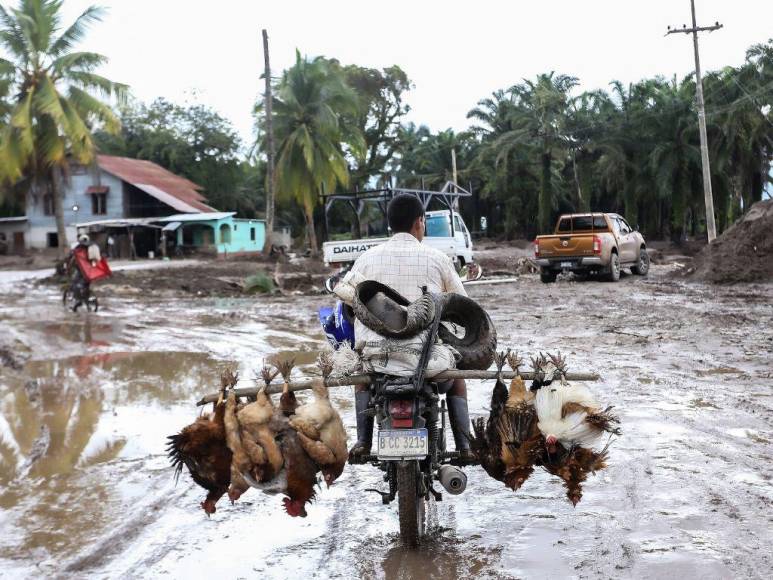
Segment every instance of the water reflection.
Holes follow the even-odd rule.
[[[0,558],[30,557],[43,548],[47,554],[71,555],[115,524],[117,513],[126,508],[127,481],[137,473],[135,460],[163,452],[163,438],[159,433],[174,430],[169,424],[169,411],[162,408],[182,401],[188,415],[187,403],[216,384],[220,369],[229,364],[201,353],[157,352],[102,352],[56,360],[28,362],[22,372],[4,375],[0,385],[0,508],[6,511],[4,524],[17,531],[0,536]]]

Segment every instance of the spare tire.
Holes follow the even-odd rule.
[[[352,303],[355,316],[366,327],[384,337],[398,339],[411,338],[427,328],[435,318],[436,309],[434,300],[430,294],[424,294],[414,302],[410,302],[399,293],[388,286],[379,282],[368,280],[357,285]]]
[[[461,370],[487,370],[493,362],[497,343],[496,331],[491,319],[485,310],[476,302],[468,297],[452,293],[441,295],[439,307],[441,322],[448,322],[464,329],[464,337],[459,337],[441,324],[438,331],[439,338],[445,343],[456,349],[461,354],[461,358],[456,367]]]

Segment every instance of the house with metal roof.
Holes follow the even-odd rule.
[[[85,230],[95,235],[101,244],[110,236],[114,238],[117,255],[162,255],[170,244],[176,248],[207,249],[219,255],[250,253],[262,251],[265,238],[265,223],[261,220],[238,220],[233,212],[220,212],[207,204],[200,186],[149,161],[99,154],[92,166],[72,165],[62,191],[65,222],[69,241],[74,241],[79,231]],[[15,248],[54,248],[59,244],[51,194],[29,193],[26,202],[26,215],[0,225],[0,231],[7,229],[8,246],[12,242]]]

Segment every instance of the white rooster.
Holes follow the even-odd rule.
[[[552,381],[538,388],[534,402],[540,432],[545,436],[548,453],[555,453],[557,443],[567,450],[575,447],[591,448],[605,432],[619,435],[619,428],[615,426],[619,421],[610,411],[611,407],[602,410],[587,387],[580,385],[570,385],[565,379],[565,368],[563,359],[559,357],[542,358],[541,365],[545,377],[553,377]]]

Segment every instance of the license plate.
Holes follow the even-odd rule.
[[[381,430],[378,434],[378,451],[377,455],[379,459],[390,459],[423,458],[428,455],[428,433],[427,429],[406,429],[404,430]]]
[[[570,261],[566,261],[560,263],[561,268],[572,268],[574,263]]]

